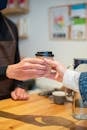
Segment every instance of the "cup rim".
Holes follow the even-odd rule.
[[[39,56],[45,56],[50,57],[54,57],[54,53],[53,55],[52,51],[39,51],[34,55]]]
[[[60,97],[64,96],[65,98],[66,95],[64,91],[56,91],[52,92],[52,95],[55,96],[59,96]]]

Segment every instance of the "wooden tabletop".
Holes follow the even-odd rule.
[[[64,105],[57,105],[53,103],[50,99],[45,97],[32,94],[31,93],[30,98],[28,101],[14,101],[11,99],[1,100],[0,103],[0,130],[87,130],[87,121],[85,120],[77,120],[72,117],[72,105],[71,103],[67,103]]]

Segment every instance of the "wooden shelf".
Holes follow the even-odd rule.
[[[2,11],[3,13],[3,14],[7,15],[11,15],[15,14],[16,15],[21,14],[25,14],[29,12],[29,9],[25,8],[19,8],[15,7],[17,8],[8,8]]]
[[[27,36],[19,36],[19,39],[24,40],[22,39],[27,39],[29,37]]]
[[[30,10],[26,7],[22,8],[17,6],[13,8],[9,8],[9,7],[3,10],[2,13],[7,16],[8,15],[12,15],[10,16],[16,15],[27,14],[29,11]],[[26,35],[22,35],[24,36],[19,36],[20,41],[21,40],[26,39],[29,37]]]

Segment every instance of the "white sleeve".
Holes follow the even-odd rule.
[[[79,90],[79,80],[80,72],[74,71],[67,69],[64,75],[63,80],[63,85],[68,88],[78,92]]]

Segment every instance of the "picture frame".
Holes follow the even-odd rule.
[[[78,4],[68,5],[58,6],[49,8],[49,38],[52,40],[87,40],[87,3],[76,3]]]
[[[49,9],[49,25],[50,39],[56,39],[54,40],[61,39],[69,39],[69,8],[66,6],[56,6],[58,7],[53,7]]]
[[[71,24],[70,29],[71,27],[71,37],[69,37],[73,40],[87,40],[87,3],[82,3],[78,4],[70,5],[70,12]]]

